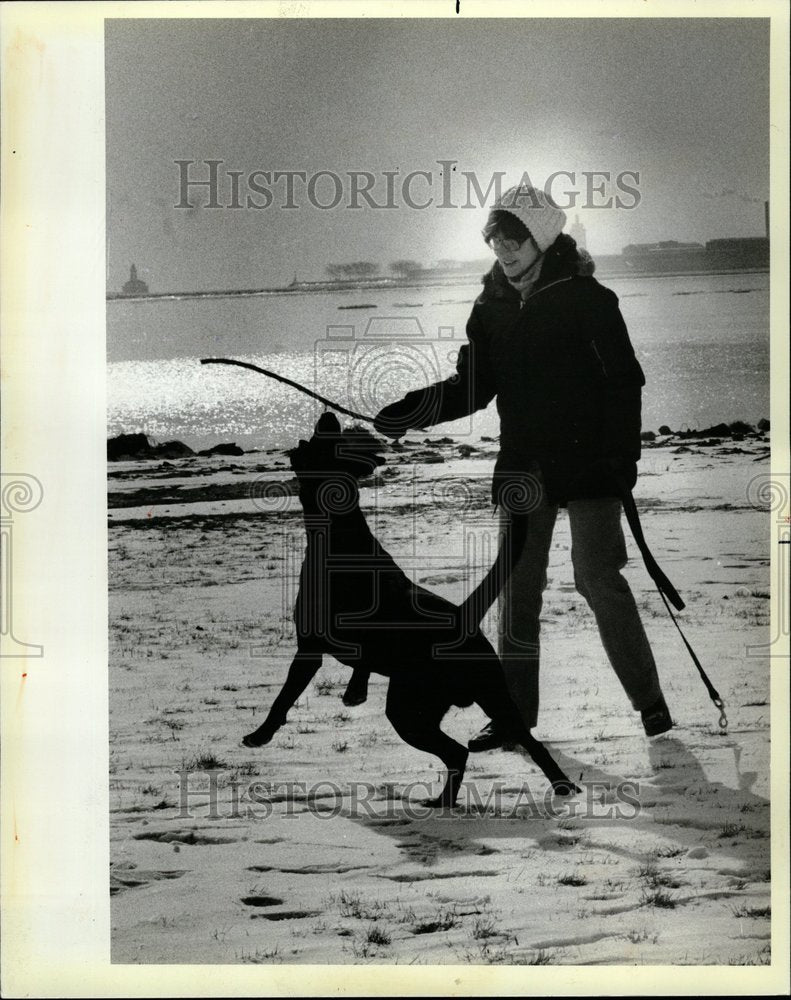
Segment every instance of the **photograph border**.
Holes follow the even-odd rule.
[[[772,965],[764,967],[635,966],[535,968],[445,965],[428,967],[354,966],[115,965],[110,962],[107,621],[105,136],[104,131],[104,18],[404,17],[409,18],[746,17],[771,19],[771,466],[773,481],[789,482],[788,396],[789,18],[787,4],[762,0],[734,2],[549,2],[496,4],[461,0],[458,16],[454,0],[402,2],[175,2],[166,3],[5,3],[0,10],[2,50],[2,277],[1,281],[3,493],[21,479],[19,513],[13,523],[13,566],[8,562],[9,591],[2,663],[2,980],[3,996],[346,995],[628,995],[691,994],[763,995],[789,992],[788,660],[771,658],[772,845]],[[781,631],[788,610],[780,605],[782,522],[772,523],[772,635]],[[15,652],[9,637],[30,648]]]

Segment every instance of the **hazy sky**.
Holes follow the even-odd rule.
[[[672,239],[702,241],[728,235],[763,235],[769,172],[768,23],[760,19],[524,20],[108,20],[106,37],[108,222],[108,289],[119,289],[133,261],[153,291],[257,287],[322,276],[329,262],[415,258],[426,263],[441,258],[479,258],[487,254],[480,237],[485,208],[437,207],[444,199],[439,160],[457,161],[446,203],[463,206],[468,192],[461,171],[474,171],[484,191],[494,172],[505,171],[504,187],[526,173],[540,187],[555,170],[577,174],[557,179],[551,190],[561,204],[578,191],[576,213],[587,230],[590,251],[615,254],[627,243]],[[287,208],[286,178],[256,181],[272,192],[269,208],[235,208],[229,171],[239,172],[238,202],[266,200],[248,182],[254,172],[301,171],[314,178],[313,200],[329,205],[337,192],[327,170],[341,178],[341,204],[325,211],[312,205],[306,184],[295,178],[292,210]],[[209,209],[206,189],[190,189],[191,209],[178,209],[180,160],[194,160],[189,177],[208,178],[207,159],[220,160],[218,196],[223,208]],[[623,183],[640,190],[637,208],[589,208],[584,171],[610,172],[596,203],[618,195],[617,175],[638,172]],[[371,198],[394,208],[349,207],[352,170],[374,174]],[[404,198],[403,181],[411,171],[431,171],[432,181],[417,177]],[[420,210],[406,204],[410,193],[415,204],[434,197],[434,205]],[[620,201],[631,206],[636,198],[623,190]],[[385,171],[393,172],[389,197]]]

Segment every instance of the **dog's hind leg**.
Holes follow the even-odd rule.
[[[367,699],[368,691],[368,684],[370,675],[369,671],[362,668],[355,668],[342,697],[343,704],[350,707],[364,703]]]
[[[549,780],[555,793],[559,795],[570,795],[579,793],[581,790],[562,770],[546,748],[541,742],[532,736],[525,727],[518,738],[522,745],[526,749],[533,760]]]
[[[551,783],[554,791],[560,795],[574,794],[581,791],[562,770],[543,744],[533,736],[524,724],[508,692],[504,678],[500,669],[492,663],[490,678],[485,690],[476,692],[475,700],[487,715],[500,726],[514,736],[514,742],[519,742]]]
[[[409,745],[440,758],[448,772],[445,785],[437,797],[425,801],[425,805],[438,808],[454,806],[464,775],[469,751],[441,730],[440,724],[448,705],[433,700],[416,705],[417,697],[421,696],[413,684],[400,684],[391,679],[386,702],[386,716],[399,736]]]

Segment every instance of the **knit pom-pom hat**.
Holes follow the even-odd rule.
[[[506,211],[518,218],[527,228],[542,253],[548,249],[562,231],[567,219],[565,212],[551,204],[545,193],[526,184],[521,184],[510,188],[499,197],[493,207],[493,211]]]

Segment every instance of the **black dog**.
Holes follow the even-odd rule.
[[[298,646],[284,685],[260,728],[244,737],[243,745],[256,748],[269,742],[286,720],[287,714],[321,666],[323,653],[330,653],[365,680],[370,671],[390,677],[385,715],[405,743],[439,757],[449,772],[441,794],[427,804],[438,807],[454,805],[465,772],[468,750],[444,733],[439,725],[451,705],[468,706],[475,702],[491,718],[515,734],[560,795],[578,791],[539,741],[525,728],[508,693],[500,661],[478,624],[496,595],[504,561],[502,549],[489,575],[460,607],[412,583],[373,536],[360,509],[358,481],[385,461],[377,452],[381,443],[363,428],[342,432],[337,417],[327,412],[319,419],[310,443],[303,441],[288,454],[298,482],[308,541],[295,609]]]

